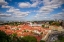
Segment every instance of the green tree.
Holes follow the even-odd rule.
[[[54,21],[49,21],[50,26]]]
[[[40,42],[46,42],[44,40],[40,40]]]
[[[58,39],[60,42],[64,42],[64,38],[63,35],[59,35],[58,38]]]
[[[45,25],[42,25],[42,27],[45,27]]]
[[[58,40],[53,41],[55,42],[64,42],[64,38],[63,35],[59,35],[58,38]]]
[[[18,38],[16,33],[14,33],[10,35],[11,39],[11,42],[18,42]]]
[[[25,42],[37,42],[37,39],[35,37],[31,36],[26,36],[21,39]]]
[[[58,22],[54,22],[50,24],[53,25],[60,26],[60,23]]]
[[[10,38],[4,31],[0,31],[0,42],[10,42]]]

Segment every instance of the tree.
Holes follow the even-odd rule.
[[[53,25],[60,26],[60,23],[58,22],[54,22],[50,24]]]
[[[40,40],[40,42],[46,42],[44,40]]]
[[[18,42],[18,39],[20,38],[18,38],[16,33],[14,33],[10,35],[11,39],[11,42]]]
[[[45,27],[45,25],[42,25],[42,27]]]
[[[58,39],[60,42],[64,42],[64,38],[63,35],[59,35],[58,38]]]
[[[10,42],[10,38],[4,31],[0,31],[0,42]]]
[[[23,38],[19,37],[18,38],[16,33],[10,34],[12,35],[7,35],[4,31],[0,31],[0,42],[37,42],[37,39],[35,37],[31,36],[24,36]]]
[[[37,42],[37,39],[35,37],[31,36],[26,36],[21,39],[25,42]]]
[[[50,26],[54,21],[49,21]]]
[[[58,38],[58,40],[53,41],[55,42],[64,42],[64,38],[63,35],[59,35]]]

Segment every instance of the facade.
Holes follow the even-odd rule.
[[[49,29],[54,30],[60,31],[64,31],[63,27],[61,26],[49,26]]]

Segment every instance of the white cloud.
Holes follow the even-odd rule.
[[[55,17],[64,17],[64,12],[59,12],[61,13],[58,13],[52,16]]]
[[[63,5],[64,4],[64,0],[62,0]]]
[[[32,3],[36,2],[40,2],[38,3],[41,4],[43,0],[30,0]]]
[[[39,18],[40,17],[44,17],[48,15],[49,14],[55,10],[53,9],[61,8],[61,6],[63,3],[63,1],[61,0],[50,0],[52,1],[48,0],[43,0],[43,5],[45,5],[41,7],[38,11],[38,13],[35,17]]]
[[[37,7],[41,2],[41,0],[29,0],[32,2],[31,7]]]
[[[40,0],[29,0],[33,3],[25,2],[23,2],[19,3],[19,7],[22,8],[27,8],[32,7],[36,7],[43,2]]]
[[[53,11],[54,10],[50,7],[48,6],[45,6],[41,7],[39,11],[44,13]]]
[[[28,2],[21,2],[20,4],[19,2],[19,7],[22,8],[27,8],[31,6],[32,5]]]
[[[55,9],[60,7],[62,5],[62,1],[58,0],[50,0],[52,1],[48,0],[43,0],[43,2],[44,6],[41,7],[39,11],[40,11],[44,12],[42,11],[46,12],[51,12]]]
[[[35,3],[31,4],[31,7],[36,7],[38,4],[38,2],[33,2]]]
[[[0,16],[1,17],[10,17],[12,15],[10,14],[1,13]]]
[[[62,0],[50,0],[52,1],[48,0],[43,0],[43,4],[46,5],[53,5],[57,4],[58,5],[62,4]]]
[[[12,13],[19,11],[21,9],[17,9],[13,7],[12,7],[8,10],[6,11]]]
[[[50,15],[50,17],[56,19],[60,19],[64,20],[64,12],[58,12],[60,13]]]
[[[13,17],[20,18],[24,16],[22,16],[15,16]]]
[[[7,10],[8,13],[11,13],[15,15],[15,17],[23,17],[27,16],[30,12],[29,11],[25,12],[20,11],[20,9],[13,8],[9,8],[11,9]]]
[[[7,5],[8,3],[4,0],[0,0],[0,5]]]
[[[56,14],[47,15],[49,14],[45,15],[41,14],[37,14],[35,17],[35,19],[37,19],[48,20],[52,20],[57,19],[57,20],[61,19],[64,20],[64,12],[60,12]]]
[[[11,8],[11,6],[6,5],[2,5],[2,8]]]
[[[20,16],[26,16],[31,12],[26,11],[28,12],[19,12],[21,11],[13,13]]]
[[[61,10],[64,11],[64,9]]]

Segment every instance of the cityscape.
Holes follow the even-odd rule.
[[[64,0],[0,0],[0,42],[64,42]]]

